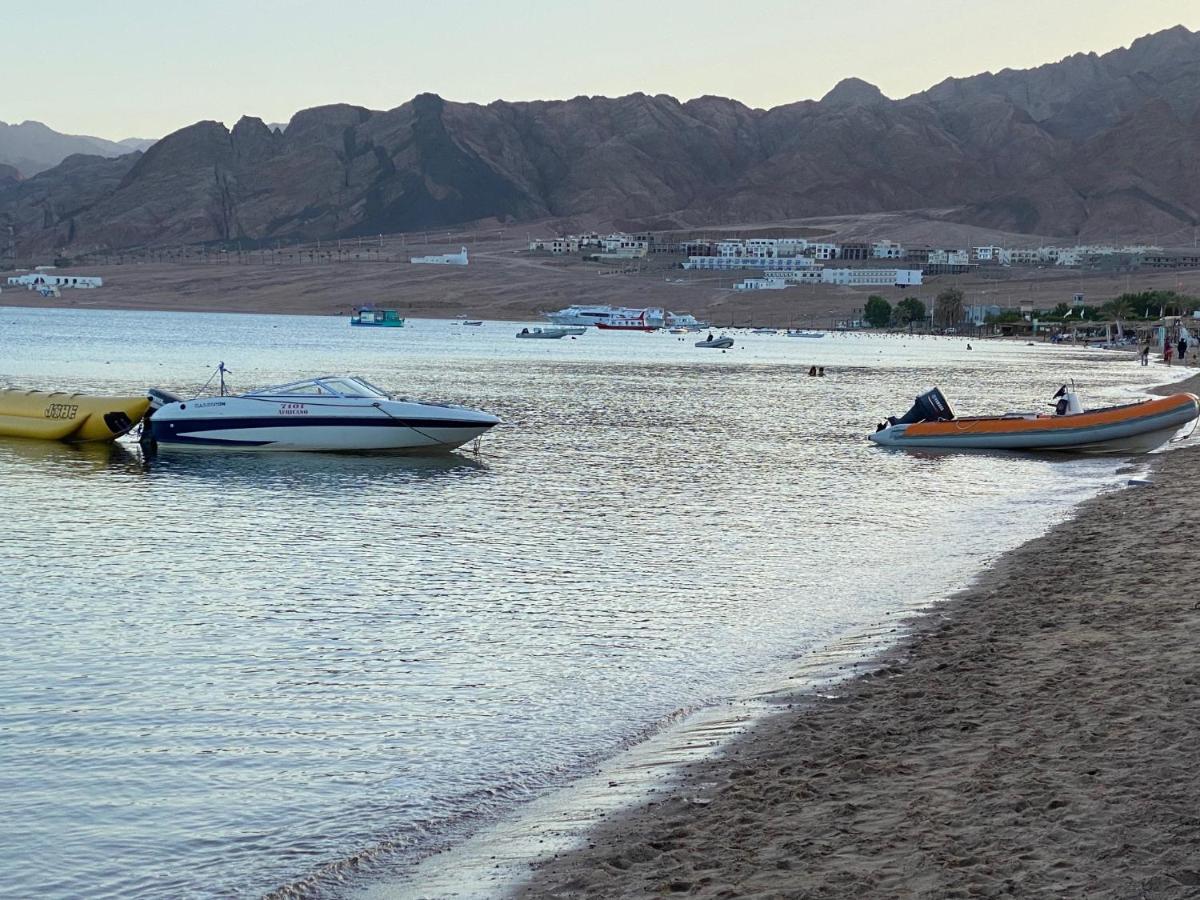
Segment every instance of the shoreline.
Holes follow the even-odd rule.
[[[363,900],[401,900],[451,896],[464,900],[515,896],[576,897],[580,886],[573,882],[545,894],[542,872],[557,872],[563,866],[593,870],[597,860],[571,863],[586,845],[593,850],[614,827],[626,839],[623,823],[639,819],[649,798],[680,798],[700,776],[688,771],[720,770],[739,746],[753,746],[762,728],[780,716],[805,715],[792,707],[806,708],[815,698],[835,696],[847,683],[870,678],[879,668],[892,669],[902,664],[913,642],[959,598],[969,595],[999,565],[1034,541],[1050,539],[1042,534],[981,563],[946,599],[912,598],[877,621],[864,623],[831,642],[804,652],[791,665],[738,695],[687,713],[600,764],[598,770],[574,778],[515,813],[386,876],[369,877],[348,895]],[[1147,467],[1148,458],[1128,458],[1100,490],[1112,492]],[[1165,395],[1197,386],[1200,376],[1178,371],[1184,382],[1169,382],[1141,390]],[[629,883],[602,883],[595,896],[639,893]],[[1084,512],[1092,498],[1066,511],[1066,524]],[[670,831],[669,822],[658,821],[654,827]],[[683,803],[708,803],[704,798]]]
[[[0,308],[108,312],[177,313],[312,317],[329,318],[349,318],[352,309],[323,310],[315,308],[250,309],[218,304],[180,304],[169,307],[136,303],[80,303],[14,302],[6,295],[0,295]],[[940,334],[929,332],[910,333],[886,329],[862,328],[846,329],[816,326],[812,329],[834,334],[847,334],[901,338],[913,337],[996,343],[1028,344],[1032,341],[1028,336],[1000,335]],[[482,318],[485,324],[550,326],[541,313],[527,316],[505,315],[473,316],[458,310],[450,313],[447,308],[423,309],[415,313],[406,310],[405,318],[414,321],[450,321],[466,318]],[[1035,345],[1062,351],[1087,349],[1086,343],[1069,343],[1055,344],[1045,340],[1037,340]],[[704,327],[714,331],[743,332],[752,329],[750,324],[722,326],[709,324]],[[1135,358],[1135,349],[1113,348],[1105,352]],[[774,327],[782,330],[791,326],[782,324]],[[1175,369],[1194,368],[1176,364]],[[1151,365],[1164,366],[1161,359]]]
[[[459,841],[452,841],[386,875],[366,875],[346,896],[364,900],[426,900],[433,897],[454,897],[464,900],[514,896],[530,882],[530,873],[553,867],[585,845],[594,844],[607,824],[636,815],[649,798],[673,797],[689,786],[685,771],[699,765],[712,765],[739,742],[753,742],[761,724],[821,694],[836,693],[845,682],[871,676],[879,667],[894,667],[903,660],[911,641],[954,599],[969,592],[996,564],[1024,547],[1024,543],[980,560],[978,568],[943,598],[911,598],[878,621],[861,624],[829,643],[821,644],[796,657],[794,663],[739,694],[689,711],[680,710],[589,773],[582,774]],[[1185,389],[1195,390],[1200,377],[1181,369],[1169,373],[1186,380],[1141,388],[1142,392],[1166,395]],[[1110,491],[1125,484],[1129,474],[1141,475],[1148,458],[1129,458],[1100,489]],[[1084,508],[1085,501],[1066,510],[1067,522]],[[629,891],[629,885],[609,886],[597,895],[606,897],[606,890]],[[576,896],[574,886],[551,896]]]
[[[808,285],[784,291],[736,291],[734,286],[747,272],[681,270],[682,257],[653,256],[632,268],[594,264],[559,255],[528,253],[527,242],[511,235],[472,242],[470,267],[412,265],[406,261],[412,247],[394,243],[384,248],[351,248],[338,258],[293,248],[268,260],[261,253],[188,255],[156,254],[157,258],[97,261],[64,267],[55,274],[101,276],[105,286],[95,290],[63,289],[52,308],[344,315],[364,304],[397,309],[401,315],[522,322],[540,321],[541,313],[575,304],[654,307],[692,314],[719,327],[829,328],[854,316],[874,293],[894,303],[907,296],[917,297],[930,309],[950,276],[929,276],[919,287]],[[1200,269],[1140,273],[1135,284],[1123,277],[1093,272],[1064,273],[1022,269],[954,279],[954,283],[975,299],[1001,289],[1047,310],[1067,297],[1066,290],[1085,290],[1095,303],[1132,289],[1200,290]],[[0,305],[51,308],[43,297],[13,286],[0,294]]]
[[[1192,896],[1200,881],[1199,787],[1192,776],[1200,760],[1193,734],[1200,725],[1200,666],[1190,644],[1200,613],[1171,583],[1190,564],[1188,515],[1188,481],[1200,475],[1200,453],[1194,447],[1150,458],[1151,483],[1108,492],[1083,503],[1069,520],[1000,557],[968,587],[916,620],[909,633],[879,658],[880,668],[844,681],[826,695],[807,694],[687,771],[666,797],[622,812],[589,832],[586,845],[539,864],[516,895],[529,898],[640,896],[677,892],[701,898],[750,894],[835,897],[1051,892],[1057,895]]]

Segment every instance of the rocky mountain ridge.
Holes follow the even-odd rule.
[[[0,179],[0,224],[9,224],[20,249],[121,247],[206,241],[312,239],[409,230],[481,220],[526,221],[550,217],[689,225],[934,207],[955,221],[1084,240],[1149,238],[1200,223],[1200,35],[1180,27],[1142,38],[1110,54],[1080,54],[1034,69],[949,79],[923,92],[895,101],[860,79],[846,79],[822,98],[761,110],[711,95],[682,103],[670,96],[580,97],[564,101],[453,103],[427,93],[387,112],[340,104],[299,111],[282,132],[248,116],[229,129],[217,122],[199,122],[159,140],[143,154],[68,157],[59,166],[21,182]]]
[[[10,124],[0,121],[0,165],[6,165],[16,170],[21,178],[28,178],[59,164],[70,155],[81,154],[115,157],[146,148],[155,142],[149,139],[129,138],[116,142],[92,136],[60,133],[37,121],[27,121],[17,124]]]

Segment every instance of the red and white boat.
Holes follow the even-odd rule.
[[[603,330],[621,330],[651,332],[658,330],[659,325],[649,324],[646,310],[641,310],[638,315],[612,316],[608,322],[596,321],[596,328]]]

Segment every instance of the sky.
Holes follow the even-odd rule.
[[[425,91],[463,102],[570,98],[577,95],[670,94],[684,100],[711,93],[763,108],[821,96],[843,77],[856,76],[872,82],[893,98],[908,96],[949,77],[1040,65],[1082,51],[1104,52],[1176,24],[1200,30],[1200,2],[1192,0],[951,0],[792,0],[650,2],[546,0],[339,0],[194,0],[126,0],[110,3],[56,0],[51,19],[5,17],[28,41],[10,42],[6,49],[8,79],[0,93],[0,120],[12,123],[33,118],[59,131],[110,138],[158,137],[205,118],[233,124],[244,114],[284,123],[298,110],[337,101],[388,110]]]

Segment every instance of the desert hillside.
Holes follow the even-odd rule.
[[[893,101],[865,81],[846,79],[819,101],[805,101],[763,110],[713,96],[682,102],[670,96],[579,97],[566,101],[463,104],[425,93],[387,112],[342,104],[300,111],[282,131],[245,116],[231,128],[213,121],[195,123],[164,138],[145,151],[112,158],[78,154],[25,181],[0,176],[0,224],[10,229],[14,262],[52,251],[236,241],[263,243],[395,233],[470,222],[524,222],[550,218],[658,229],[731,221],[764,221],[897,210],[938,210],[942,219],[1009,231],[1087,240],[1153,240],[1162,245],[1191,240],[1200,212],[1200,35],[1178,26],[1105,54],[1079,54],[1039,68],[947,80],[921,93]]]

